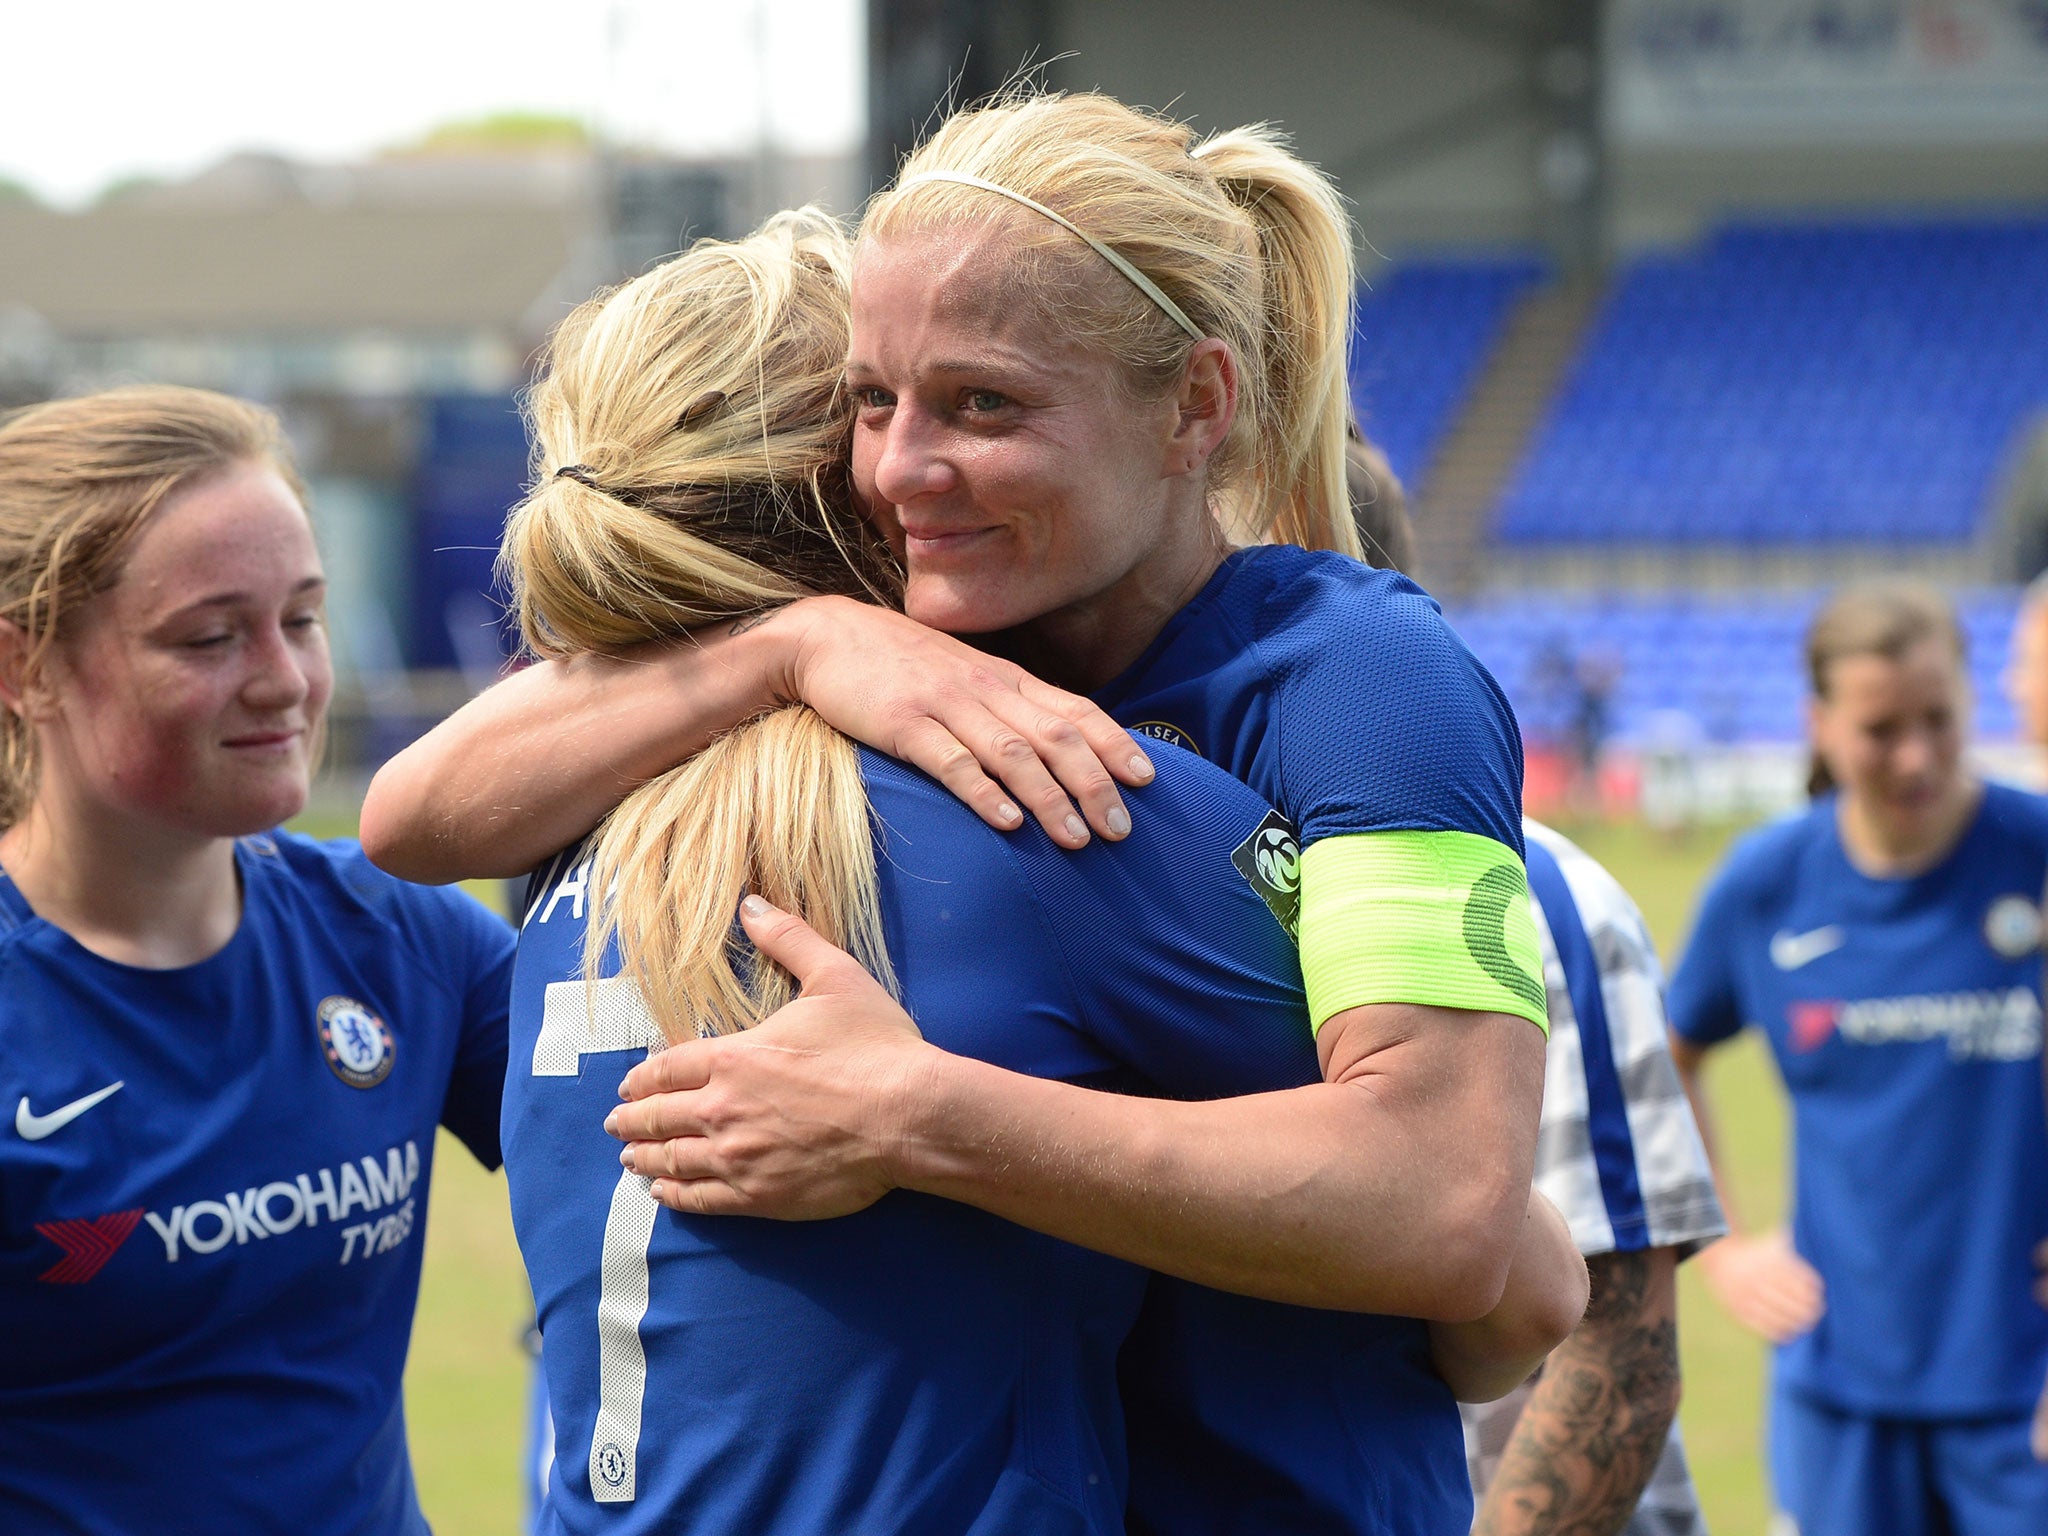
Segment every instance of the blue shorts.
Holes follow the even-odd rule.
[[[1887,1419],[1846,1412],[1781,1386],[1773,1395],[1769,1440],[1776,1503],[1802,1536],[2041,1536],[2048,1531],[2048,1465],[2034,1459],[2029,1446],[2029,1415],[1975,1419]]]

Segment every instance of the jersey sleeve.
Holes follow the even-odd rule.
[[[1739,1033],[1745,1022],[1738,984],[1737,948],[1748,902],[1736,860],[1731,860],[1711,883],[1703,899],[1690,936],[1670,982],[1666,1000],[1672,1031],[1683,1039],[1700,1046],[1714,1045]]]
[[[1382,572],[1344,582],[1336,579],[1271,641],[1282,700],[1278,716],[1285,805],[1299,820],[1302,845],[1300,935],[1303,968],[1314,1025],[1354,1006],[1403,1003],[1515,1014],[1547,1029],[1539,956],[1523,861],[1521,736],[1505,696],[1420,588]]]
[[[1125,841],[1066,852],[1043,840],[1009,842],[1065,965],[1082,1024],[1106,1051],[1171,1096],[1191,1098],[1230,1096],[1300,1085],[1320,1078],[1294,944],[1272,904],[1281,896],[1270,883],[1255,883],[1261,835],[1278,821],[1267,804],[1229,775],[1176,748],[1152,747],[1157,776],[1149,786],[1129,794],[1134,830]]]
[[[489,1169],[501,1165],[500,1120],[509,1044],[509,1015],[516,936],[508,924],[480,902],[457,890],[444,893],[450,906],[447,941],[451,977],[461,994],[461,1025],[440,1121]]]
[[[502,1162],[499,1128],[509,1044],[509,1019],[516,934],[509,924],[461,888],[416,886],[376,870],[355,842],[347,841],[327,845],[338,855],[338,872],[419,969],[422,994],[430,990],[453,1003],[455,1040],[439,1123],[457,1136],[486,1168],[496,1169]]]
[[[1584,1255],[1672,1246],[1685,1256],[1726,1230],[1701,1137],[1670,1057],[1657,955],[1634,902],[1606,870],[1572,843],[1545,828],[1531,826],[1526,839],[1552,1025],[1535,1177],[1537,1186],[1563,1212]]]

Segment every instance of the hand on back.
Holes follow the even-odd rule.
[[[748,898],[741,921],[762,952],[792,972],[803,986],[799,998],[741,1034],[681,1042],[634,1068],[620,1088],[628,1100],[607,1120],[606,1129],[626,1143],[625,1163],[655,1181],[652,1193],[659,1202],[686,1214],[746,1214],[790,1220],[823,1219],[863,1210],[897,1184],[890,1163],[902,1131],[889,1122],[888,1106],[916,1102],[917,1080],[933,1052],[908,1016],[872,977],[798,918]]]

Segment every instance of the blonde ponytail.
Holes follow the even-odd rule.
[[[1237,416],[1208,470],[1213,502],[1229,533],[1248,541],[1272,539],[1360,554],[1344,493],[1345,365],[1354,278],[1349,226],[1334,188],[1268,128],[1243,128],[1197,145],[1188,126],[1091,93],[1065,95],[1020,89],[951,118],[904,163],[898,186],[871,201],[863,241],[957,226],[999,226],[1028,258],[1019,291],[1057,331],[1118,361],[1134,396],[1156,400],[1178,386],[1195,341],[1166,309],[1124,278],[1071,230],[1110,248],[1144,274],[1201,333],[1229,345],[1239,367]],[[991,183],[1053,212],[1071,228],[976,184]]]
[[[508,524],[502,555],[528,646],[547,657],[613,649],[685,632],[819,592],[887,599],[899,584],[886,552],[851,503],[844,474],[848,421],[837,390],[846,347],[847,237],[827,215],[810,210],[779,216],[743,242],[701,242],[684,255],[577,308],[552,336],[527,407],[535,441],[534,485]],[[791,978],[746,949],[733,924],[738,901],[750,889],[805,918],[895,991],[881,925],[870,818],[855,748],[808,709],[792,705],[735,729],[694,759],[633,791],[599,829],[589,886],[600,894],[586,935],[585,978],[596,978],[610,939],[668,1039],[742,1029],[792,995]]]
[[[1197,147],[1193,153],[1255,225],[1264,276],[1264,401],[1260,464],[1262,526],[1245,533],[1283,543],[1362,556],[1346,492],[1345,452],[1350,414],[1347,368],[1356,279],[1348,222],[1337,193],[1326,177],[1290,152],[1279,136],[1261,124],[1218,135]]]

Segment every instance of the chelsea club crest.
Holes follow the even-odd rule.
[[[1983,930],[1986,941],[1995,952],[2007,959],[2021,959],[2041,946],[2043,935],[2043,917],[2040,907],[2023,895],[2011,894],[1999,898],[1991,904],[1985,915]]]
[[[394,1060],[394,1045],[389,1027],[357,1000],[342,996],[329,996],[318,1007],[318,1029],[325,1057],[338,1078],[353,1087],[365,1090],[382,1082],[389,1074]]]

